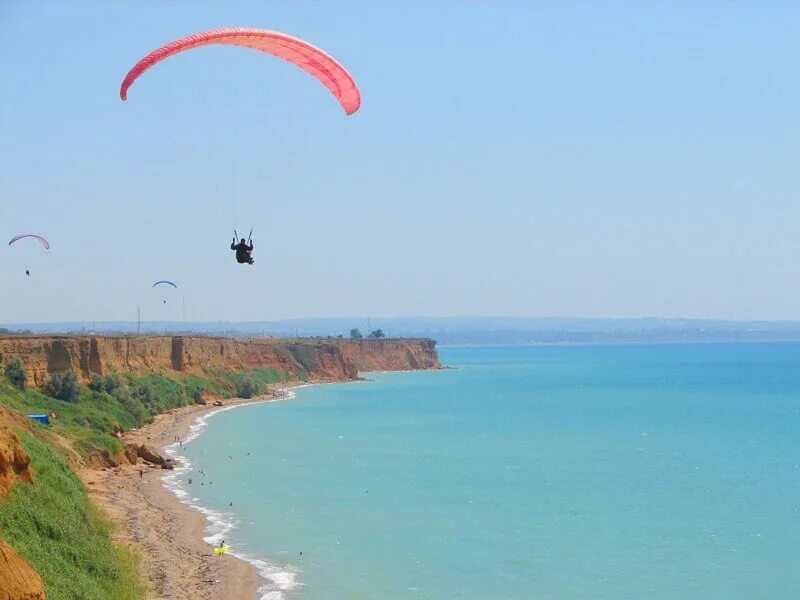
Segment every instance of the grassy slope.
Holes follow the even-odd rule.
[[[0,533],[34,568],[42,576],[48,600],[134,599],[142,596],[135,555],[131,551],[114,546],[110,539],[111,526],[91,503],[82,484],[65,459],[66,449],[54,442],[55,436],[43,435],[35,437],[29,433],[19,431],[22,444],[31,457],[36,485],[19,483],[0,504]],[[113,434],[115,426],[124,431],[151,421],[154,414],[192,403],[202,391],[221,397],[234,397],[245,380],[250,380],[260,392],[270,383],[289,380],[288,373],[260,367],[247,374],[225,371],[210,371],[201,376],[194,375],[170,377],[160,374],[124,378],[124,386],[132,391],[143,385],[152,389],[151,403],[144,405],[144,412],[132,410],[109,394],[84,389],[78,402],[70,403],[51,398],[30,389],[17,390],[0,376],[0,403],[24,413],[57,413],[48,431],[67,439],[72,447],[84,458],[92,459],[106,453],[116,454],[124,445]]]
[[[289,380],[288,373],[268,368],[258,368],[248,373],[228,371],[210,371],[204,375],[172,376],[154,373],[142,376],[127,376],[124,383],[130,390],[144,385],[152,389],[153,402],[144,406],[144,413],[135,413],[107,393],[83,389],[79,403],[70,403],[55,399],[29,389],[21,392],[0,378],[0,402],[23,413],[55,413],[58,417],[51,421],[51,430],[70,440],[77,451],[86,458],[99,455],[104,451],[115,454],[122,450],[123,445],[113,434],[116,426],[123,432],[150,422],[156,414],[193,403],[202,391],[218,397],[235,397],[244,379],[251,379],[259,392],[266,390],[268,384]]]
[[[64,459],[44,442],[25,432],[21,436],[22,445],[32,458],[36,484],[18,483],[0,505],[0,530],[5,538],[34,568],[42,578],[48,600],[105,600],[111,598],[122,600],[142,597],[135,554],[130,550],[114,546],[110,540],[111,525],[90,502],[83,485]]]

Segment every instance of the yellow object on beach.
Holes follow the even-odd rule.
[[[222,546],[220,547],[215,547],[214,550],[215,554],[218,555],[224,554],[228,552],[230,547],[226,546]]]

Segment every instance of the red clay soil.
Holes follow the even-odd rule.
[[[41,579],[34,569],[5,542],[0,538],[0,600],[45,600],[45,594]]]

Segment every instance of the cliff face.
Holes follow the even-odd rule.
[[[92,373],[103,374],[110,372],[141,374],[151,372],[175,371],[185,373],[201,373],[204,368],[239,370],[268,367],[285,370],[300,379],[319,381],[356,379],[359,371],[427,369],[440,367],[434,341],[419,339],[346,340],[316,340],[238,339],[201,336],[38,336],[0,335],[0,366],[14,356],[22,360],[31,386],[40,386],[51,373],[71,370],[85,381]]]
[[[29,468],[30,459],[21,446],[17,436],[8,426],[19,422],[4,407],[0,406],[0,499],[6,494],[17,481],[33,482]]]
[[[342,349],[349,359],[354,362],[359,372],[378,371],[424,370],[441,368],[435,346],[435,341],[428,339],[362,339],[360,340],[349,340],[342,344]]]

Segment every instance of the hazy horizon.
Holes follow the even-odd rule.
[[[800,342],[800,321],[736,321],[652,318],[630,319],[463,317],[339,317],[240,322],[225,321],[205,322],[148,321],[82,322],[0,324],[11,333],[70,334],[131,334],[212,335],[242,337],[350,337],[351,329],[356,328],[365,336],[380,328],[386,337],[430,338],[447,345],[513,345],[573,343],[641,343],[744,342]]]

